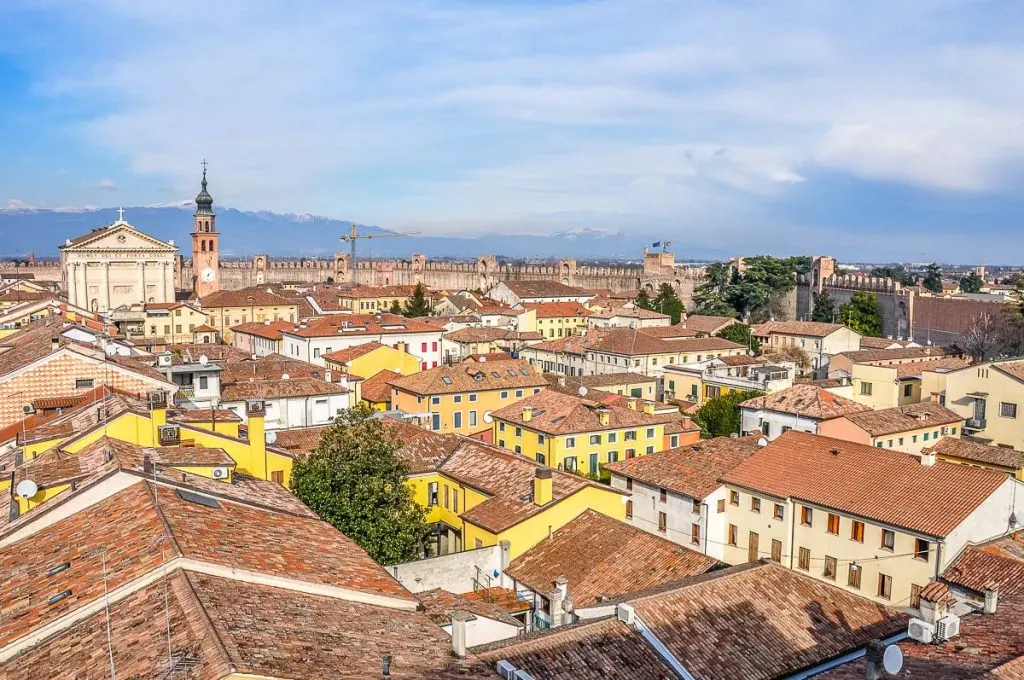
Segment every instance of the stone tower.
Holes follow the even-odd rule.
[[[192,237],[193,289],[196,295],[200,298],[218,290],[220,286],[219,255],[219,234],[216,230],[216,216],[212,207],[214,201],[207,188],[206,165],[204,160],[201,190],[195,199],[196,207]]]

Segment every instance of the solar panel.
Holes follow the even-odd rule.
[[[176,490],[178,496],[183,500],[208,507],[218,509],[221,507],[219,502],[215,499],[197,494],[181,489]]]

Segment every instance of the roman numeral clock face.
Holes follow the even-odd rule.
[[[213,269],[209,267],[205,267],[201,272],[201,277],[202,281],[206,282],[210,282],[214,281],[215,277],[215,273]]]

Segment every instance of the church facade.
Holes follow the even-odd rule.
[[[104,313],[142,303],[169,303],[175,300],[175,267],[178,257],[178,251],[173,242],[163,242],[140,231],[126,221],[122,213],[119,219],[111,225],[95,229],[80,237],[67,240],[60,248],[60,261],[62,282],[70,303],[94,312]]]

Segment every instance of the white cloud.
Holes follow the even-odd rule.
[[[38,209],[37,207],[29,204],[18,199],[12,198],[5,202],[0,208],[0,211],[14,212],[27,211],[33,211]]]
[[[96,183],[96,188],[104,190],[112,191],[116,191],[118,189],[118,185],[112,180],[105,178]]]

